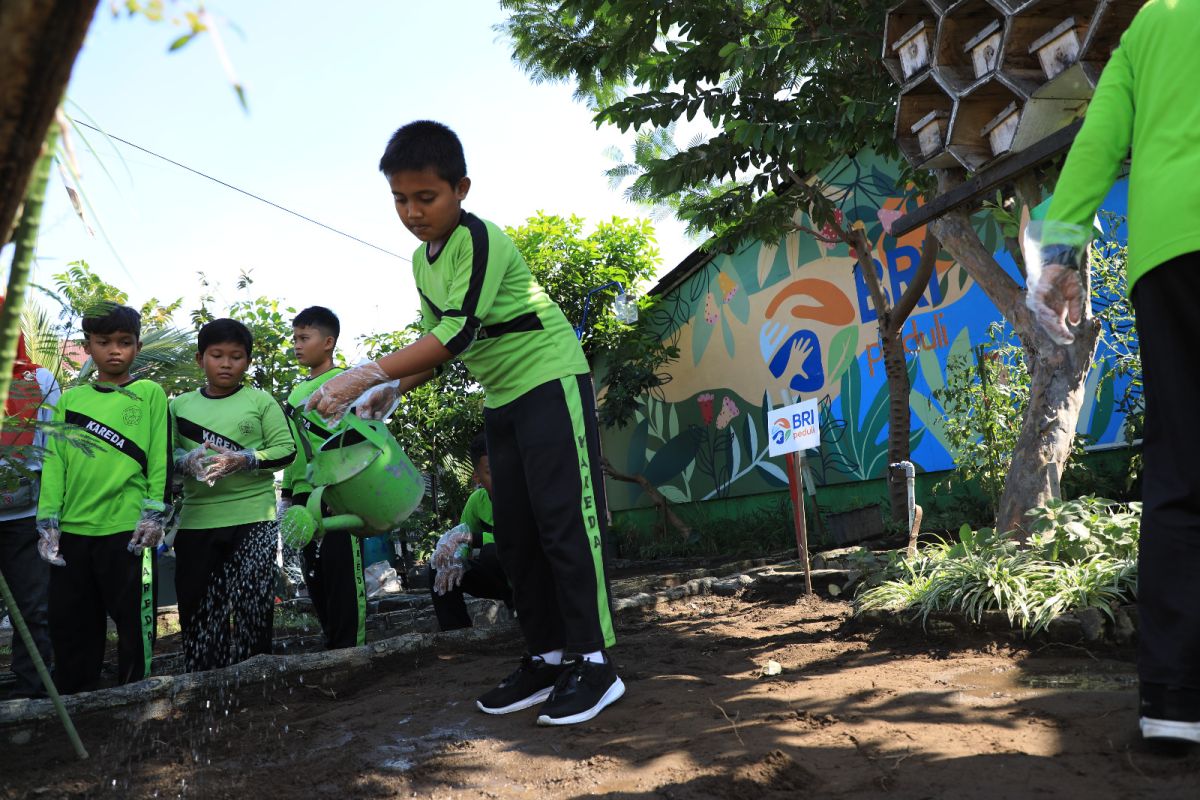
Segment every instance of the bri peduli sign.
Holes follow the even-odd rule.
[[[769,438],[769,456],[777,456],[819,447],[820,438],[818,402],[815,398],[769,411],[767,419]]]

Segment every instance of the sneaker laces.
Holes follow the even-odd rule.
[[[569,669],[564,669],[555,682],[554,691],[557,692],[564,689],[574,688],[583,677],[588,662],[584,658],[579,658],[570,663]]]
[[[520,679],[521,675],[526,672],[537,670],[537,662],[546,663],[540,659],[535,659],[528,654],[523,654],[520,665],[499,684],[503,687],[511,685]]]

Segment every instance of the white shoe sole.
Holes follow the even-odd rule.
[[[493,708],[485,707],[480,701],[476,700],[476,705],[479,710],[485,713],[493,715],[501,715],[523,710],[542,703],[547,699],[552,691],[553,687],[547,687],[521,700],[502,708]]]
[[[559,726],[575,724],[590,720],[595,717],[605,708],[623,696],[626,687],[618,676],[597,704],[591,708],[577,714],[566,717],[554,718],[544,714],[538,717],[537,724],[547,726]]]
[[[1190,742],[1200,744],[1200,722],[1188,722],[1156,719],[1144,717],[1140,719],[1140,726],[1143,738],[1150,739],[1170,739]]]

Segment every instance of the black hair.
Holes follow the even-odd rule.
[[[456,134],[448,127],[438,122],[423,120],[409,123],[398,129],[392,136],[379,163],[379,169],[387,177],[402,171],[419,171],[429,168],[434,169],[440,178],[455,186],[467,175],[462,145]]]
[[[140,340],[141,322],[140,314],[134,308],[114,303],[105,303],[93,309],[90,314],[84,316],[82,320],[82,329],[86,339],[93,335],[110,335],[116,333],[130,333]]]
[[[211,321],[200,328],[197,338],[197,352],[202,355],[207,348],[220,344],[236,344],[244,347],[248,358],[252,356],[253,344],[253,337],[251,331],[240,321],[229,318],[222,318]]]
[[[471,441],[469,447],[469,456],[473,467],[477,466],[480,459],[488,455],[486,441],[485,433],[481,431]]]
[[[329,309],[321,306],[311,306],[300,311],[292,322],[293,327],[312,327],[316,328],[326,335],[333,337],[336,342],[340,334],[340,321],[336,314]]]

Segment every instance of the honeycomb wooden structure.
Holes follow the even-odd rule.
[[[1105,64],[1143,0],[905,0],[888,11],[882,61],[901,87],[894,134],[904,155],[916,167],[929,169],[961,166],[973,173],[1060,130],[1082,114]]]

